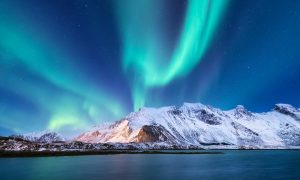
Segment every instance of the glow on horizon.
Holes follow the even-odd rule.
[[[88,124],[99,123],[104,120],[109,116],[113,119],[121,118],[124,114],[124,108],[119,101],[103,86],[99,83],[97,87],[89,82],[83,74],[78,75],[79,70],[73,65],[71,60],[77,57],[67,52],[67,48],[56,47],[58,43],[47,36],[48,34],[39,30],[39,26],[34,26],[33,22],[25,22],[27,25],[30,24],[34,27],[34,31],[21,28],[22,26],[16,22],[12,15],[0,16],[0,34],[1,64],[11,64],[14,66],[20,67],[33,76],[44,80],[52,89],[45,87],[41,84],[29,81],[23,82],[17,80],[16,75],[7,70],[7,72],[12,75],[1,80],[1,87],[17,94],[30,101],[48,114],[43,122],[49,129],[59,129],[64,128],[68,129],[79,128],[84,128]],[[9,126],[10,129],[18,129],[17,125],[10,121]],[[10,82],[16,82],[8,86],[4,85]],[[62,108],[65,112],[65,114],[60,113]],[[57,91],[62,91],[62,93],[57,93]],[[65,115],[67,112],[68,116]]]

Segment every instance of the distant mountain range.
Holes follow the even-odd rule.
[[[18,138],[29,141],[34,142],[45,143],[49,143],[56,142],[65,141],[65,138],[64,138],[59,134],[55,132],[51,132],[50,130],[43,130],[45,131],[29,133],[25,134],[18,134],[10,136],[10,137],[14,138]]]
[[[131,113],[123,119],[110,125],[96,128],[79,136],[74,140],[89,143],[144,143],[149,142],[154,143],[163,142],[172,145],[188,146],[227,145],[252,147],[263,148],[300,146],[300,110],[288,104],[276,104],[272,111],[264,113],[255,113],[247,111],[244,107],[240,105],[230,111],[225,111],[198,103],[186,103],[179,107],[174,106],[158,108],[141,108],[139,111]]]
[[[35,151],[47,150],[52,151],[90,151],[108,149],[221,149],[253,149],[300,148],[300,110],[288,104],[276,104],[272,111],[263,113],[256,113],[248,111],[241,105],[231,110],[225,111],[209,106],[198,103],[184,103],[181,107],[143,108],[136,112],[131,113],[119,121],[106,125],[98,126],[93,128],[89,131],[80,135],[73,140],[66,142],[64,138],[57,133],[48,131],[18,135],[14,135],[7,138],[0,138],[0,149],[12,151],[20,151],[24,150]]]

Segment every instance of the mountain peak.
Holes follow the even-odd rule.
[[[247,110],[243,105],[237,105],[237,106],[234,110],[234,116],[239,119],[239,118],[248,117],[252,116],[252,113]]]
[[[185,103],[180,107],[171,106],[159,108],[141,108],[139,111],[131,113],[123,119],[115,123],[107,129],[105,127],[94,132],[86,132],[75,140],[86,142],[95,143],[129,143],[133,142],[138,143],[165,143],[173,145],[191,145],[200,146],[202,145],[225,144],[241,146],[268,146],[270,147],[291,145],[300,146],[300,122],[295,120],[296,115],[291,113],[280,115],[275,110],[267,113],[252,113],[246,110],[245,106],[239,105],[234,109],[227,111],[223,111],[219,109],[199,103]],[[290,105],[278,104],[276,110],[288,109],[288,113],[292,108]]]
[[[242,105],[237,105],[236,109],[241,109],[242,110],[247,109]]]
[[[278,110],[282,110],[283,109],[291,111],[297,111],[297,109],[291,105],[290,104],[278,103],[276,105],[275,103],[275,108],[273,109]]]
[[[191,109],[189,110],[196,109],[202,109],[207,107],[207,106],[201,103],[190,103],[187,102],[183,103],[183,105],[179,108],[184,109]]]
[[[291,117],[295,118],[295,119],[300,121],[300,113],[299,109],[297,109],[291,105],[290,104],[286,104],[278,103],[280,104],[275,104],[275,106],[274,110],[280,113],[291,116]]]

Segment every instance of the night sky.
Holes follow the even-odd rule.
[[[88,129],[94,125],[114,121],[144,106],[156,107],[173,105],[180,106],[184,102],[199,102],[226,110],[242,104],[251,111],[263,112],[272,109],[275,103],[288,103],[300,108],[300,1],[293,0],[144,0],[12,0],[0,0],[0,134],[21,133],[48,129],[71,136]]]

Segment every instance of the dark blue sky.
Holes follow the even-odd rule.
[[[0,134],[8,134],[12,132],[25,132],[49,129],[69,134],[74,134],[87,129],[96,124],[119,119],[140,106],[151,106],[156,107],[172,105],[180,105],[184,102],[200,102],[224,109],[230,109],[241,103],[252,111],[269,111],[275,103],[288,103],[300,108],[300,1],[294,0],[244,0],[212,1],[206,4],[191,0],[126,0],[122,1],[106,0],[64,0],[60,1],[46,0],[42,1],[36,0],[1,0],[0,6]],[[195,24],[203,19],[206,23],[199,27]]]

